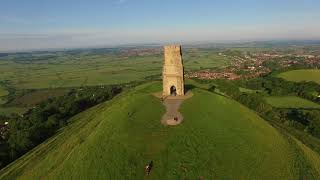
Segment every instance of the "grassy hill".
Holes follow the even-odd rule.
[[[150,179],[196,179],[202,176],[206,179],[315,179],[319,176],[319,155],[296,140],[287,135],[280,133],[253,112],[240,104],[228,98],[197,88],[193,89],[194,96],[183,103],[181,109],[185,121],[181,125],[174,127],[165,127],[160,124],[161,117],[165,110],[160,101],[149,93],[161,90],[161,83],[156,82],[140,86],[113,99],[88,110],[72,118],[73,123],[60,131],[57,135],[37,147],[29,153],[0,171],[0,179],[142,179],[144,175],[143,168],[149,160],[154,160],[154,167],[151,173]]]
[[[294,70],[281,73],[277,76],[279,77],[289,81],[301,82],[302,81],[313,81],[319,84],[320,84],[320,70],[316,69],[307,69],[305,70]]]

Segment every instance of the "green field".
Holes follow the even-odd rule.
[[[7,96],[9,92],[3,87],[0,85],[0,105],[5,103],[6,102],[6,98],[3,96]]]
[[[206,179],[315,179],[320,176],[319,171],[319,158],[312,150],[304,148],[288,136],[281,134],[255,113],[238,103],[225,97],[197,88],[193,89],[194,96],[182,104],[181,111],[185,119],[183,123],[175,127],[166,127],[159,124],[165,108],[158,99],[149,93],[161,91],[161,83],[156,82],[143,85],[124,93],[110,101],[106,102],[77,115],[72,119],[73,123],[60,131],[57,135],[51,138],[24,156],[0,171],[0,179],[143,179],[144,174],[143,168],[149,160],[153,160],[155,164],[149,179],[198,179],[202,177]]]
[[[0,87],[0,97],[2,97],[8,95],[9,92],[4,88],[1,86]]]
[[[56,52],[54,54],[54,58],[47,58],[45,54],[34,54],[30,57],[11,57],[0,59],[0,81],[9,80],[14,88],[21,89],[36,89],[47,88],[70,87],[78,87],[84,85],[104,85],[125,83],[133,81],[138,81],[153,75],[160,75],[162,71],[163,55],[159,54],[140,56],[127,56],[115,55],[111,53],[99,54],[89,54],[78,53],[74,55],[71,55],[66,52]],[[201,51],[189,52],[189,50],[184,50],[184,66],[186,71],[197,70],[204,68],[221,68],[229,65],[231,60],[227,57],[218,56],[217,53],[208,51]],[[40,60],[33,60],[39,56],[44,58]]]
[[[282,97],[267,97],[265,98],[267,102],[268,103],[273,106],[279,108],[311,108],[320,109],[320,104],[315,103],[311,101],[299,97],[293,96],[286,96]]]
[[[261,90],[257,90],[249,89],[241,87],[239,87],[240,92],[248,93],[252,93],[263,92]]]
[[[0,97],[0,115],[5,115],[16,114],[21,115],[25,112],[30,108],[34,107],[35,105],[44,101],[50,98],[62,96],[68,92],[68,89],[38,89],[40,90],[35,90],[24,94],[20,96],[15,97],[12,101],[8,102],[7,103],[7,98],[4,96]],[[5,96],[9,93],[4,93]]]
[[[61,89],[55,88],[57,89],[42,89],[33,91],[25,94],[16,98],[9,103],[10,106],[27,107],[32,107],[39,103],[40,103],[48,99],[65,95],[65,94],[70,91],[67,89]]]
[[[28,108],[18,107],[1,107],[0,105],[0,115],[5,115],[16,114],[21,115],[25,112],[26,112]]]
[[[0,105],[2,105],[6,103],[7,101],[8,100],[4,97],[0,97]]]
[[[318,69],[308,69],[304,70],[294,70],[281,73],[278,75],[277,76],[286,80],[291,81],[299,82],[304,81],[313,81],[319,84],[320,84],[320,70]]]

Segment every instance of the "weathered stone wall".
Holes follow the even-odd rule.
[[[168,46],[164,46],[164,56],[163,77],[163,96],[167,96],[171,95],[170,89],[173,85],[176,89],[176,91],[177,95],[182,96],[184,95],[184,72],[182,60],[182,55],[181,46],[179,45],[172,45]]]

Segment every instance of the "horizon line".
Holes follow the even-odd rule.
[[[289,43],[300,42],[300,43],[307,42],[315,42],[317,43],[313,45],[320,45],[320,38],[314,39],[295,39],[291,38],[293,39],[283,39],[255,40],[227,40],[207,41],[203,41],[181,42],[160,42],[132,43],[128,43],[109,45],[86,45],[70,47],[52,48],[32,48],[28,49],[6,50],[1,50],[0,48],[0,53],[26,53],[39,52],[43,52],[50,51],[48,52],[63,51],[79,50],[84,49],[98,49],[111,48],[109,49],[118,48],[126,48],[144,46],[161,46],[173,44],[177,44],[177,43],[183,46],[193,46],[198,45],[196,46],[207,45],[228,45],[246,43],[257,43],[278,42],[276,43],[285,42]],[[309,44],[307,45],[311,45],[313,44]]]

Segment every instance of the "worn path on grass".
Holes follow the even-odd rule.
[[[190,91],[186,93],[185,96],[168,96],[164,98],[162,96],[162,92],[155,93],[154,95],[159,98],[162,99],[163,105],[164,105],[166,109],[166,113],[163,116],[161,120],[161,123],[165,125],[176,125],[180,124],[183,120],[183,116],[182,115],[179,111],[180,106],[184,100],[185,100],[192,97],[194,95]],[[177,118],[177,120],[174,120],[174,118]]]

